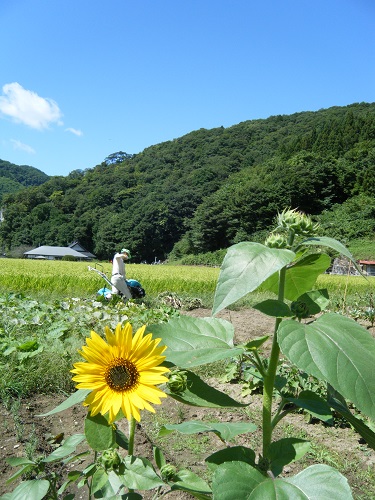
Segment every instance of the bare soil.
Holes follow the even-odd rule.
[[[137,429],[135,449],[137,455],[145,457],[153,461],[152,444],[156,440],[170,462],[181,468],[189,468],[203,477],[208,478],[204,461],[206,456],[223,447],[223,443],[213,434],[198,436],[195,442],[192,438],[170,435],[166,438],[156,438],[158,429],[164,423],[177,423],[185,420],[238,421],[252,421],[260,426],[261,396],[257,395],[242,397],[240,385],[220,382],[213,378],[210,383],[239,401],[250,403],[246,410],[196,408],[181,404],[168,397],[154,415],[144,411],[143,419]],[[66,398],[61,395],[43,395],[22,401],[17,415],[0,405],[0,494],[12,491],[19,481],[6,485],[6,480],[17,470],[7,465],[6,458],[25,456],[25,451],[33,435],[37,438],[37,446],[34,455],[38,456],[52,452],[55,445],[51,444],[51,436],[62,435],[66,437],[83,432],[84,420],[87,410],[79,405],[52,416],[42,417],[37,416],[54,408]],[[369,478],[374,476],[375,454],[350,427],[327,427],[320,422],[306,423],[302,414],[291,414],[283,420],[275,437],[295,436],[297,431],[299,437],[313,441],[314,453],[309,455],[303,462],[291,464],[284,469],[284,476],[293,475],[303,468],[314,463],[323,462],[338,468],[348,478],[356,499],[375,499],[375,486],[369,483]],[[231,322],[235,328],[235,343],[240,343],[269,333],[272,337],[273,320],[252,309],[236,311],[223,310],[218,316]],[[239,436],[232,444],[244,445],[260,451],[261,443],[260,431],[253,434]],[[66,476],[68,470],[82,470],[93,458],[67,465],[61,472]],[[167,496],[172,500],[182,500],[192,498],[189,494],[176,491]],[[206,317],[210,315],[210,311],[206,309],[197,309],[186,313],[195,317]],[[71,492],[76,494],[76,498],[87,499],[87,490],[74,488]],[[120,429],[127,433],[126,423],[120,422]],[[144,499],[152,498],[151,493],[145,492]],[[270,347],[266,343],[265,350]]]

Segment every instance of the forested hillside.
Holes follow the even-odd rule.
[[[0,160],[0,203],[1,203],[3,196],[8,193],[13,193],[21,190],[29,186],[35,186],[40,185],[48,180],[49,176],[34,167],[23,165],[22,167],[3,160]]]
[[[74,171],[65,177],[53,177],[41,185],[5,196],[2,205],[5,219],[0,225],[0,243],[6,250],[22,245],[34,246],[41,244],[65,245],[76,239],[100,258],[110,258],[119,246],[124,245],[132,249],[136,261],[167,257],[170,252],[175,256],[216,250],[245,239],[260,238],[278,211],[286,207],[298,208],[321,218],[322,226],[327,233],[340,232],[342,240],[373,237],[375,228],[375,104],[361,103],[312,112],[304,112],[249,121],[227,128],[201,129],[176,139],[150,147],[137,155],[111,154],[110,160],[84,171]],[[335,222],[338,213],[344,213],[347,202],[358,208],[349,228],[345,216],[340,217],[340,224]]]

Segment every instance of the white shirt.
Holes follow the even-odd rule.
[[[125,264],[123,258],[123,254],[117,253],[116,253],[113,258],[112,269],[112,275],[119,273],[119,274],[125,278]]]

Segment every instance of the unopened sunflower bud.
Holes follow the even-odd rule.
[[[172,393],[179,394],[183,393],[186,390],[187,386],[187,378],[186,371],[180,370],[171,373],[168,380],[167,385],[169,389]]]
[[[166,464],[161,467],[160,472],[163,480],[169,480],[173,479],[177,472],[177,468],[174,466],[170,464]]]
[[[313,223],[310,217],[304,214],[302,214],[301,219],[299,223],[298,230],[299,234],[307,236],[314,235],[319,227],[319,224],[313,224]]]
[[[273,233],[269,235],[265,241],[265,246],[272,248],[282,249],[287,247],[287,240],[286,236],[278,233]]]
[[[282,213],[279,213],[277,219],[278,227],[283,228],[287,230],[295,226],[298,224],[299,218],[299,212],[298,212],[294,209],[284,209]]]
[[[302,301],[295,301],[291,303],[291,311],[293,315],[299,319],[306,318],[309,316],[309,309],[306,303]]]
[[[101,465],[106,469],[111,469],[117,467],[121,462],[121,458],[118,453],[116,449],[108,449],[104,451],[103,452],[101,456],[98,460]]]
[[[278,214],[277,220],[278,228],[293,232],[296,235],[302,235],[306,236],[315,234],[319,226],[318,223],[314,225],[310,217],[305,214],[294,209],[288,209],[290,210],[285,210],[280,214]]]

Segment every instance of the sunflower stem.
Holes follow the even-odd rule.
[[[88,481],[88,486],[89,490],[88,495],[89,493],[89,500],[91,500],[92,496],[92,478],[91,476],[91,480]],[[98,456],[98,452],[96,451],[94,451],[94,461],[96,464]]]
[[[128,453],[129,455],[133,455],[134,453],[134,441],[135,435],[136,421],[133,415],[129,421],[129,434]]]
[[[131,418],[128,422],[129,426],[129,431],[128,450],[128,455],[132,456],[134,453],[134,443],[135,435],[136,421],[135,419],[132,415]],[[128,488],[129,493],[133,493],[134,491],[135,490]]]
[[[263,457],[269,458],[269,447],[271,443],[273,427],[272,424],[272,413],[273,393],[278,362],[280,354],[280,349],[277,338],[278,328],[281,322],[281,318],[276,318],[272,345],[268,368],[264,377],[263,394],[263,416],[262,420],[263,424]],[[279,271],[279,283],[278,300],[284,302],[286,271],[286,266]]]

